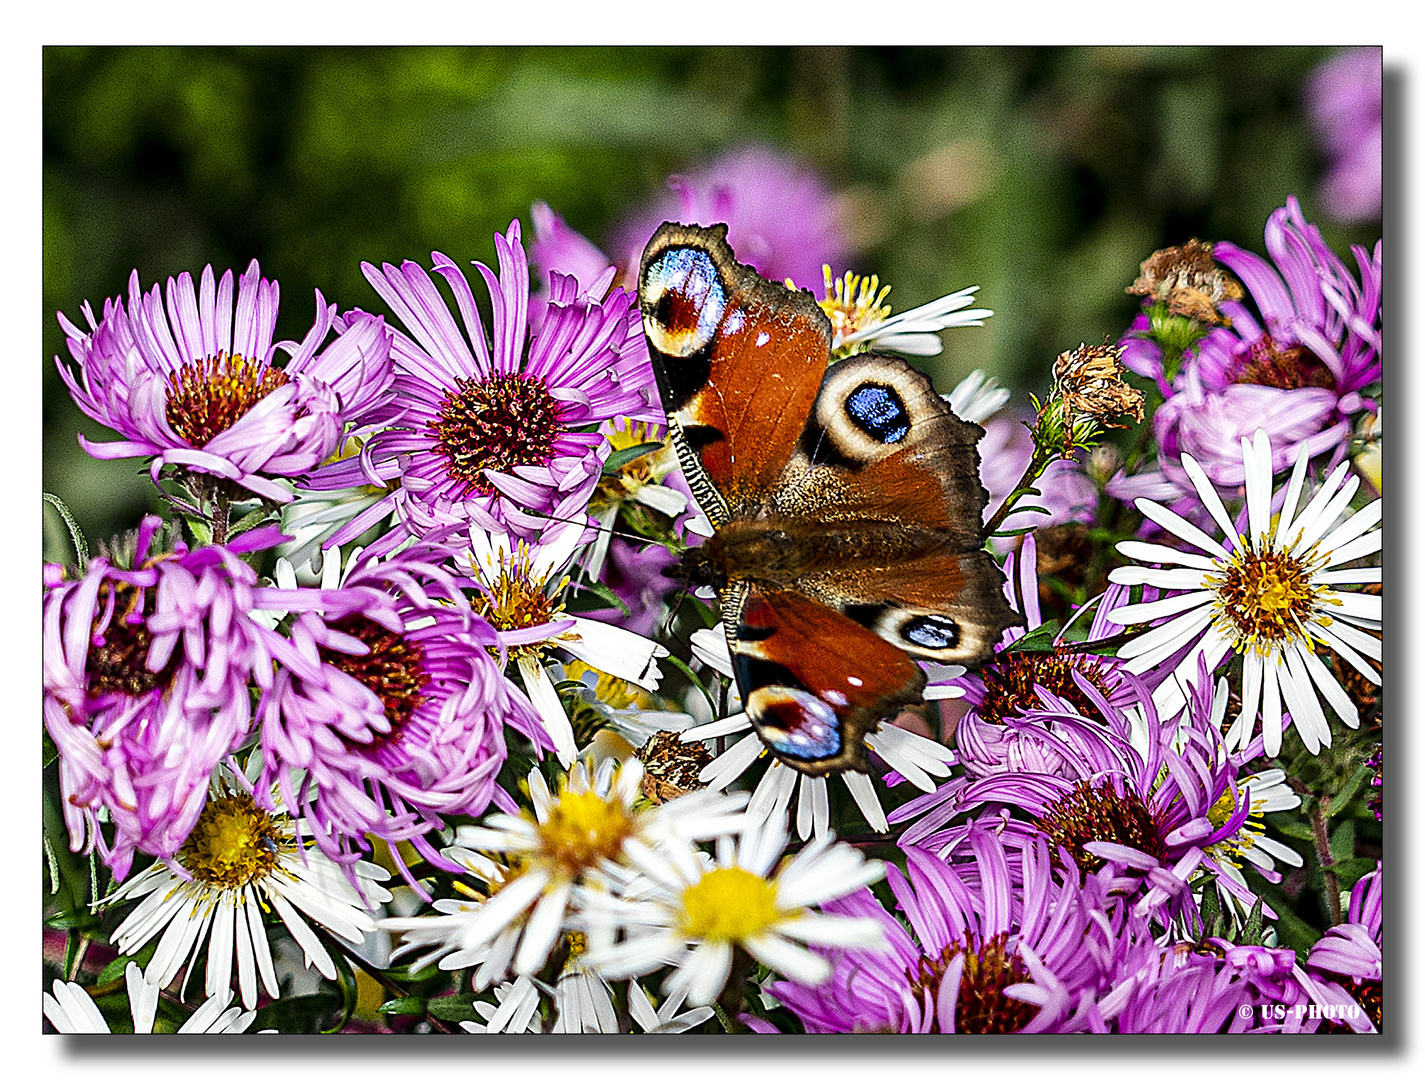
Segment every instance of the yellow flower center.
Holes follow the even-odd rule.
[[[222,889],[236,889],[254,880],[266,877],[276,868],[280,853],[293,847],[292,842],[280,834],[271,816],[256,805],[251,796],[243,792],[210,798],[178,855],[179,861],[197,881]]]
[[[625,839],[635,834],[636,824],[631,812],[616,798],[607,800],[591,790],[579,792],[563,790],[550,811],[547,820],[538,827],[541,844],[541,854],[567,876],[572,877],[598,865],[603,859],[616,860],[619,856]]]
[[[1235,866],[1241,866],[1241,853],[1255,847],[1257,837],[1266,834],[1261,811],[1253,810],[1235,833],[1211,845],[1208,850],[1216,860]],[[1243,796],[1234,786],[1229,786],[1208,810],[1207,818],[1216,829],[1224,826],[1236,811]]]
[[[863,277],[848,271],[842,279],[832,281],[830,266],[824,265],[823,271],[826,296],[818,303],[830,320],[835,338],[843,340],[847,337],[884,321],[891,314],[891,308],[883,302],[890,291],[890,286],[881,286],[876,275]]]
[[[514,552],[502,559],[499,572],[493,578],[482,574],[487,593],[472,601],[472,608],[497,630],[508,631],[543,625],[556,619],[562,614],[563,604],[558,599],[569,582],[566,576],[553,590],[547,588],[547,578],[540,576],[536,577],[529,548],[521,541]]]
[[[1215,608],[1219,615],[1219,624],[1234,637],[1238,651],[1253,649],[1260,655],[1267,655],[1298,639],[1312,645],[1305,628],[1310,622],[1326,623],[1331,620],[1323,612],[1325,587],[1312,584],[1312,577],[1316,568],[1310,556],[1304,559],[1291,553],[1267,547],[1263,552],[1239,550],[1219,574],[1207,577],[1206,582],[1217,594]]]
[[[777,885],[740,867],[720,867],[704,874],[700,880],[683,891],[680,927],[687,937],[705,940],[736,942],[755,937],[786,916],[777,906]]]

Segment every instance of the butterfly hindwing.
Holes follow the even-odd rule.
[[[837,611],[793,591],[768,589],[744,584],[724,595],[725,617],[736,680],[748,715],[762,740],[782,761],[812,776],[850,769],[867,770],[864,737],[901,708],[919,702],[926,680],[923,671],[906,654]],[[848,656],[856,658],[854,666],[845,663]]]

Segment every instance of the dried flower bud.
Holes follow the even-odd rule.
[[[1110,419],[1120,416],[1131,416],[1140,423],[1144,415],[1144,398],[1142,392],[1127,385],[1122,378],[1124,370],[1120,346],[1109,344],[1090,347],[1082,344],[1078,348],[1061,353],[1054,363],[1055,392],[1063,401],[1068,412],[1076,417],[1087,417],[1113,427]]]
[[[1150,296],[1165,304],[1171,313],[1211,325],[1230,325],[1230,321],[1217,309],[1224,300],[1241,300],[1244,294],[1241,285],[1212,260],[1213,244],[1193,238],[1186,245],[1159,250],[1141,263],[1139,277],[1126,290],[1128,294]]]
[[[641,792],[651,803],[662,803],[707,786],[698,779],[699,772],[713,760],[710,751],[701,743],[681,743],[677,732],[661,731],[656,733],[635,752],[635,756],[644,764],[645,770],[641,783]]]

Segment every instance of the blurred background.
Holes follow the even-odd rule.
[[[1150,252],[1191,238],[1228,239],[1261,253],[1266,216],[1294,193],[1337,251],[1380,237],[1379,201],[1362,211],[1330,193],[1330,149],[1308,91],[1314,71],[1343,50],[1327,48],[46,48],[44,55],[44,486],[67,501],[91,541],[131,527],[156,498],[141,461],[95,462],[79,449],[74,433],[113,438],[75,409],[52,367],[54,354],[68,355],[54,312],[81,322],[81,304],[123,294],[134,267],[145,286],[208,264],[241,271],[253,257],[282,285],[279,337],[299,338],[312,321],[314,287],[336,304],[383,310],[359,272],[360,261],[427,261],[431,251],[494,263],[492,235],[518,216],[532,237],[531,205],[540,200],[618,260],[628,221],[657,211],[671,173],[694,174],[733,151],[759,146],[820,177],[840,241],[836,271],[876,272],[900,311],[976,283],[979,303],[997,312],[984,328],[946,332],[946,352],[922,362],[943,392],[976,366],[1014,389],[1016,402],[1041,392],[1058,351],[1121,335],[1139,304],[1124,291]],[[46,508],[45,558],[67,558],[69,545],[56,515]]]

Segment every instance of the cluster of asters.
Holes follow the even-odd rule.
[[[1301,802],[1271,759],[1292,727],[1312,754],[1360,719],[1345,673],[1380,684],[1379,499],[1359,509],[1349,436],[1360,412],[1377,416],[1379,251],[1353,280],[1291,202],[1267,229],[1278,270],[1224,243],[1209,253],[1251,286],[1260,320],[1210,258],[1176,317],[1213,324],[1168,370],[1161,341],[1135,338],[1123,361],[1151,375],[1165,399],[1152,418],[1161,467],[1136,505],[1156,533],[1118,545],[1124,564],[1056,637],[1042,620],[1036,536],[1001,536],[1009,600],[1024,616],[980,673],[927,664],[927,702],[961,701],[953,743],[893,722],[866,736],[875,769],[813,779],[771,757],[739,705],[723,635],[699,630],[687,665],[657,641],[675,588],[662,572],[708,531],[671,454],[629,278],[647,225],[613,238],[614,260],[539,205],[528,256],[518,221],[495,239],[496,267],[476,264],[486,303],[451,258],[362,267],[387,316],[317,301],[301,341],[275,341],[280,290],[258,270],[180,276],[62,321],[71,357],[57,366],[78,406],[119,439],[81,442],[97,458],[143,458],[171,513],[44,575],[44,726],[55,753],[68,845],[106,867],[100,896],[137,1030],[154,1029],[156,1001],[204,997],[183,1030],[240,1031],[314,970],[457,971],[466,1014],[433,1008],[425,1023],[470,1031],[1277,1031],[1380,1028],[1380,870],[1358,882],[1341,920],[1307,957],[1264,943],[1261,888],[1302,857],[1265,833],[1264,816]],[[765,151],[749,151],[678,182],[648,220],[729,221],[731,242],[767,277],[799,281],[843,254],[818,181]],[[893,316],[877,281],[821,274],[838,357],[868,348],[933,355],[942,329],[983,323],[972,287]],[[1080,470],[1038,462],[1038,509],[1074,515],[1099,496]],[[109,1030],[85,985],[56,980],[44,1011],[58,1031]],[[1271,415],[1306,417],[1289,431],[1224,428],[1242,393],[1297,393]],[[994,429],[1009,394],[976,372],[948,396],[958,414]],[[992,478],[1008,455],[985,454],[986,486],[1004,502],[1024,477]],[[1089,389],[1064,383],[1055,401],[1084,403]]]

